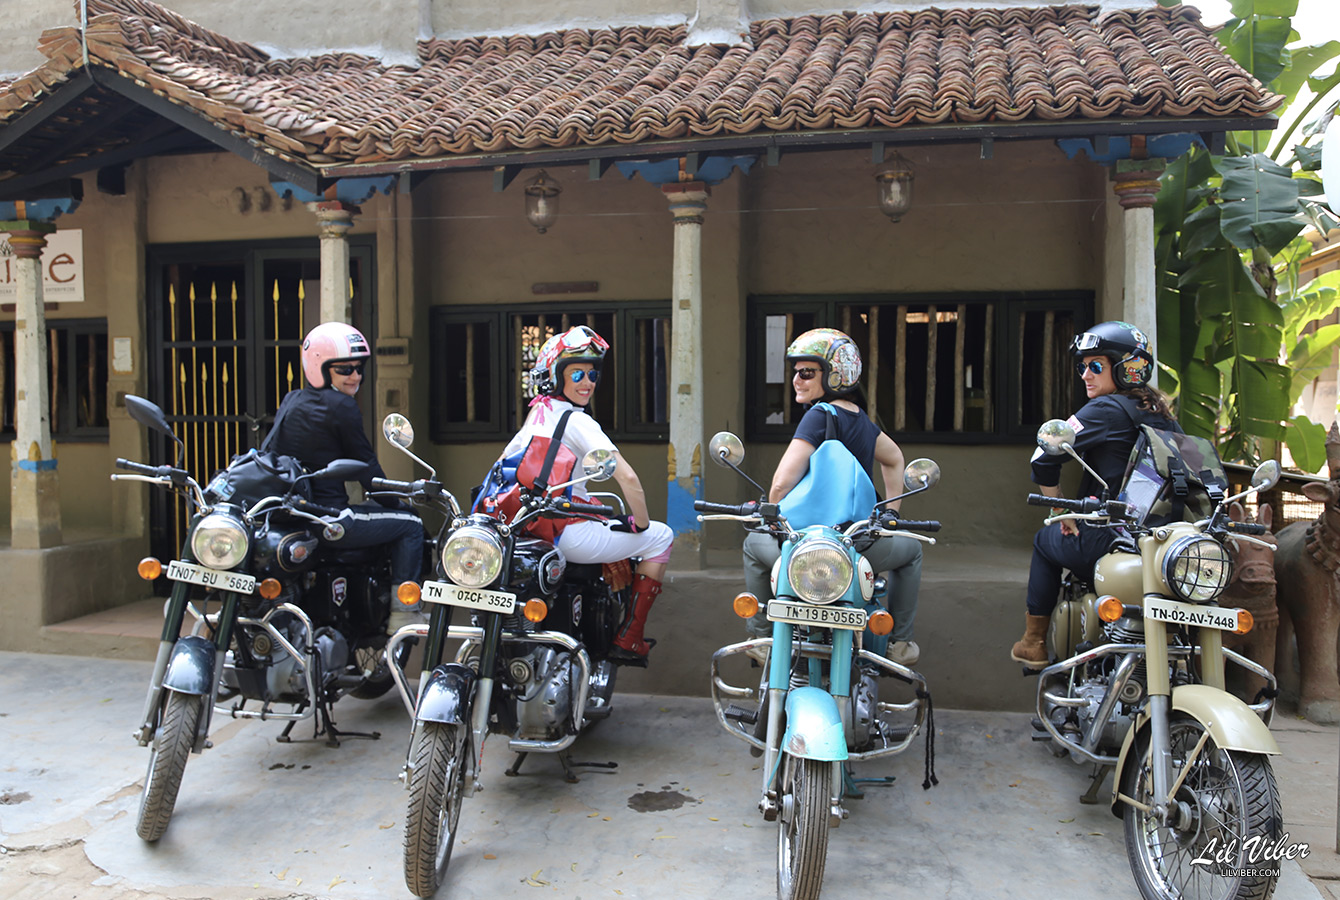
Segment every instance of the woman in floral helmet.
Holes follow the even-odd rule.
[[[878,462],[888,498],[902,495],[904,458],[901,448],[870,419],[855,401],[862,368],[861,356],[855,342],[841,330],[820,327],[801,334],[788,346],[785,357],[797,403],[808,407],[772,478],[768,501],[778,503],[805,477],[813,451],[825,440],[829,415],[835,419],[836,437],[868,471]],[[910,667],[919,660],[919,647],[912,638],[920,582],[921,550],[919,541],[903,537],[882,537],[860,550],[876,572],[888,572],[889,596],[888,605],[895,624],[885,653],[891,660]],[[770,572],[781,552],[776,539],[766,534],[749,533],[743,549],[746,588],[758,597],[762,608],[771,596]],[[747,623],[751,636],[770,636],[771,624],[761,612]],[[825,401],[833,412],[815,406]]]
[[[641,557],[634,576],[632,610],[615,638],[614,658],[628,664],[644,665],[653,641],[642,636],[647,616],[661,590],[661,583],[670,555],[674,532],[663,522],[650,520],[645,494],[637,474],[587,410],[597,386],[608,343],[592,329],[581,324],[549,338],[540,349],[531,378],[538,391],[524,425],[504,449],[503,458],[521,453],[534,437],[551,437],[563,413],[571,410],[560,441],[579,459],[592,449],[608,449],[614,453],[617,464],[614,477],[632,514],[625,518],[602,521],[580,520],[567,525],[559,536],[559,546],[567,560],[579,563],[605,563]],[[574,500],[588,498],[583,485],[574,486]]]

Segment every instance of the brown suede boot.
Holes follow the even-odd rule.
[[[648,653],[656,641],[644,638],[643,631],[649,612],[662,588],[662,583],[642,574],[636,574],[632,583],[633,595],[630,612],[615,638],[611,659],[624,664],[646,666]]]
[[[1050,617],[1026,614],[1026,626],[1024,634],[1020,641],[1014,644],[1011,651],[1011,658],[1031,669],[1042,669],[1048,664],[1048,658],[1045,642]]]

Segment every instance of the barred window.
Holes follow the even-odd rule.
[[[107,328],[105,319],[55,319],[47,321],[47,354],[48,358],[49,418],[53,435],[65,441],[106,441],[108,436],[107,396],[108,366]],[[0,393],[0,440],[14,438],[16,431],[16,381],[17,377],[16,336],[13,322],[0,323],[0,372],[3,378],[3,389]]]

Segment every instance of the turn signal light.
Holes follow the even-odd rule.
[[[137,574],[143,579],[147,581],[152,581],[159,577],[162,573],[162,565],[160,561],[153,557],[144,557],[137,565]]]
[[[412,606],[419,603],[421,594],[420,586],[416,583],[411,581],[406,581],[397,586],[396,595],[398,601],[407,606]]]
[[[750,618],[757,614],[759,610],[759,602],[757,597],[749,592],[742,592],[733,599],[733,609],[736,615],[741,618]]]
[[[531,622],[536,623],[543,621],[546,617],[548,612],[547,605],[544,601],[537,598],[527,600],[524,606],[523,613],[526,619]]]
[[[259,585],[257,589],[261,597],[268,600],[276,599],[281,592],[281,584],[277,579],[270,577],[263,580]]]
[[[1110,623],[1118,620],[1123,617],[1124,607],[1122,602],[1117,598],[1110,595],[1099,600],[1097,604],[1097,614],[1102,621]]]
[[[1248,610],[1240,609],[1237,615],[1237,627],[1233,632],[1237,634],[1247,634],[1254,628],[1254,617]]]
[[[878,610],[870,615],[867,621],[867,628],[873,633],[880,636],[890,634],[895,624],[892,616],[887,610]]]

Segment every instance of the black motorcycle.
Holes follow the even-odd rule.
[[[577,781],[573,767],[616,767],[615,763],[574,762],[567,751],[587,726],[609,715],[617,668],[609,656],[616,633],[629,611],[632,564],[613,566],[568,563],[554,543],[527,534],[526,524],[536,519],[615,514],[613,507],[573,504],[558,493],[569,484],[609,479],[617,462],[609,451],[595,450],[582,459],[583,477],[539,492],[521,492],[520,509],[505,520],[482,514],[463,514],[455,499],[433,478],[413,482],[373,481],[374,489],[399,492],[448,516],[436,541],[438,580],[423,583],[422,600],[432,608],[428,624],[402,627],[388,642],[388,654],[397,658],[402,643],[416,637],[424,641],[423,677],[414,692],[400,667],[391,668],[414,722],[404,778],[410,793],[404,842],[404,868],[407,887],[420,898],[434,895],[448,866],[464,796],[478,789],[484,739],[490,734],[508,735],[509,748],[519,755],[506,774],[515,775],[529,752],[555,753],[569,782]],[[414,434],[408,419],[394,413],[384,421],[384,436],[431,472],[431,468],[409,450]],[[470,625],[451,625],[455,609],[469,614]],[[463,641],[451,662],[446,660],[446,641]]]
[[[331,717],[331,705],[345,694],[370,700],[387,692],[394,682],[384,655],[391,586],[388,561],[380,548],[334,551],[322,547],[320,536],[340,511],[315,505],[303,497],[308,478],[348,479],[364,471],[365,462],[340,458],[318,472],[305,473],[288,457],[251,453],[237,457],[204,488],[180,466],[151,466],[118,458],[116,466],[137,474],[112,474],[112,480],[138,480],[161,486],[184,498],[191,511],[180,558],[163,564],[150,556],[138,564],[139,575],[149,581],[165,573],[172,583],[160,643],[136,740],[152,750],[138,815],[137,834],[146,841],[159,840],[170,821],[189,752],[205,750],[212,714],[287,721],[278,741],[287,742],[296,723],[314,717],[314,737],[338,747],[340,737],[376,737],[380,735],[338,731]],[[125,406],[134,421],[172,438],[180,446],[160,407],[142,398],[128,395]],[[187,613],[195,620],[189,634],[180,634]]]

